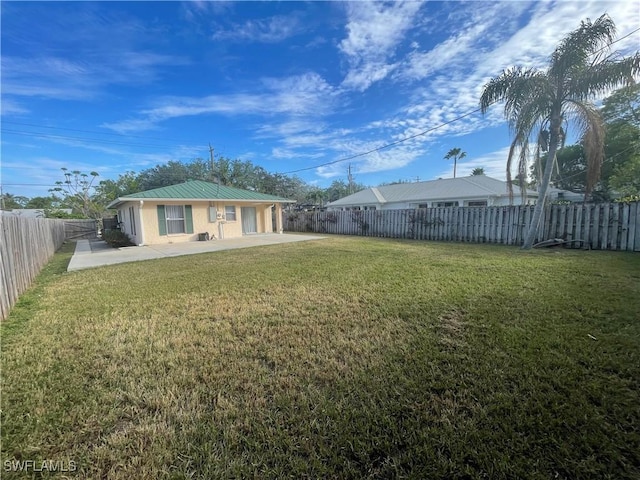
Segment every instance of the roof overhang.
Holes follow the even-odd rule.
[[[116,208],[120,205],[130,202],[148,201],[153,202],[226,202],[249,203],[271,204],[280,203],[296,203],[296,200],[280,199],[244,199],[210,198],[154,198],[132,197],[119,197],[107,205],[106,209],[111,209]]]

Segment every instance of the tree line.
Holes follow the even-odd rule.
[[[62,169],[62,180],[55,181],[55,186],[49,190],[50,195],[30,198],[9,193],[2,194],[2,209],[17,209],[21,208],[42,209],[50,217],[100,218],[107,213],[107,205],[118,197],[134,193],[177,184],[192,180],[201,180],[233,187],[260,192],[294,200],[301,205],[323,205],[366,188],[363,184],[354,182],[350,183],[340,179],[333,181],[329,187],[322,188],[309,184],[298,177],[270,172],[248,160],[229,159],[221,156],[213,162],[201,158],[197,158],[189,162],[169,161],[138,172],[128,171],[113,179],[100,180],[97,172],[86,173],[75,170]],[[72,214],[63,213],[62,209],[72,209]]]

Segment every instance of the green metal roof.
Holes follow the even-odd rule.
[[[254,201],[286,203],[293,203],[296,201],[248,190],[225,186],[198,180],[194,180],[179,184],[126,195],[120,197],[109,204],[107,208],[112,208],[126,201],[151,199],[158,200],[205,200],[210,201],[221,200]]]

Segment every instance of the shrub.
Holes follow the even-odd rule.
[[[129,246],[134,246],[134,245],[130,238],[125,233],[120,230],[110,229],[105,229],[102,233],[102,238],[106,243],[115,248]]]

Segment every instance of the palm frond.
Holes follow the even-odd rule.
[[[607,14],[604,14],[592,23],[589,19],[582,21],[580,27],[567,35],[562,41],[551,56],[549,75],[557,79],[563,79],[568,72],[577,68],[582,68],[588,64],[588,60],[591,55],[613,42],[616,32],[615,24]]]
[[[581,133],[581,142],[583,146],[587,165],[586,196],[592,191],[600,176],[601,168],[604,158],[604,149],[606,129],[600,113],[593,105],[585,102],[569,102],[566,107],[574,117]]]
[[[541,86],[537,84],[545,79],[544,73],[531,69],[524,69],[520,67],[514,67],[504,70],[499,76],[492,79],[483,87],[483,92],[480,99],[480,105],[482,113],[486,113],[489,107],[495,103],[502,101],[506,101],[505,112],[505,116],[509,117],[513,112],[518,110],[518,106],[532,98],[532,94],[541,90]]]
[[[578,100],[586,100],[602,94],[621,86],[627,86],[635,83],[635,79],[640,76],[640,52],[636,52],[633,56],[614,61],[610,60],[595,64],[584,70],[579,72],[575,72],[567,86],[566,97]]]

